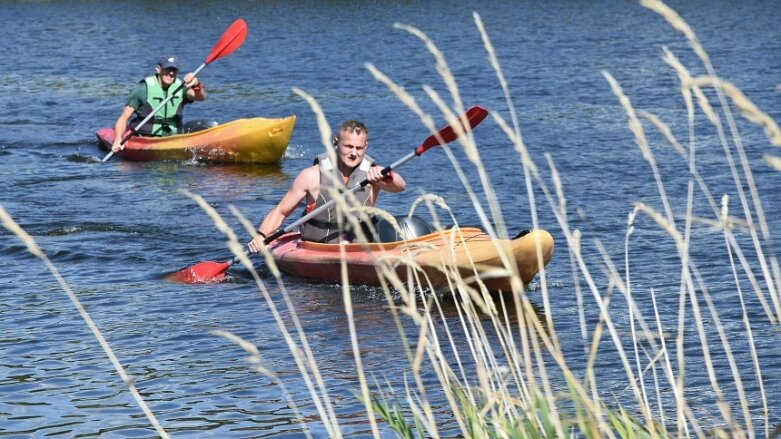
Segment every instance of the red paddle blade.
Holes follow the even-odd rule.
[[[458,138],[458,134],[450,124],[440,129],[437,133],[430,136],[415,150],[416,155],[420,155],[424,152],[432,147],[446,144]],[[480,106],[471,106],[466,113],[459,118],[461,123],[463,132],[467,132],[483,121],[488,116],[488,111]],[[463,124],[466,119],[467,125]]]
[[[213,61],[226,56],[230,54],[243,44],[247,34],[247,26],[245,21],[241,17],[232,23],[215,45],[211,52],[204,62],[204,64],[208,64]]]
[[[230,266],[230,262],[219,262],[205,261],[170,274],[164,278],[169,281],[188,284],[207,283],[214,283],[222,281],[225,277],[225,273]]]

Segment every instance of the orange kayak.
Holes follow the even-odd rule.
[[[478,228],[469,227],[436,232],[406,241],[364,244],[359,243],[339,244],[324,244],[306,241],[302,241],[298,232],[287,233],[269,245],[269,249],[280,270],[297,276],[329,282],[341,282],[342,260],[346,263],[348,277],[351,284],[380,285],[381,272],[386,268],[395,272],[403,282],[417,277],[421,286],[447,287],[449,278],[452,283],[456,273],[469,284],[475,285],[481,282],[491,291],[511,291],[511,281],[500,254],[506,255],[512,271],[516,271],[525,286],[529,284],[541,268],[547,264],[552,256],[554,243],[551,235],[545,230],[534,230],[510,240],[493,239]],[[538,261],[537,245],[542,259]]]
[[[170,160],[192,160],[225,163],[276,163],[281,159],[288,145],[296,119],[294,115],[283,118],[259,118],[241,119],[196,132],[162,137],[149,137],[135,136],[126,142],[123,150],[117,153],[122,158],[135,161]],[[104,128],[97,131],[99,147],[109,152],[114,139],[114,128]]]

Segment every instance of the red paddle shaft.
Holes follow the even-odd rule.
[[[243,44],[247,34],[247,26],[245,21],[241,17],[232,23],[216,44],[206,59],[192,74],[195,76],[212,61],[222,58],[230,54]],[[185,86],[183,82],[171,93],[146,117],[133,128],[124,135],[120,143],[121,147],[131,138],[136,135],[139,129],[144,125]],[[102,159],[102,163],[106,161],[115,153],[111,151]]]
[[[229,267],[238,261],[238,257],[234,257],[231,261],[217,262],[210,261],[202,262],[170,274],[165,279],[183,283],[210,283],[222,280]],[[382,170],[382,174],[386,175],[394,169],[412,159],[419,156],[432,147],[447,144],[458,138],[459,135],[451,125],[447,125],[434,134],[427,137],[421,145],[416,148],[411,153]],[[264,239],[264,244],[268,244],[288,232],[303,224],[337,202],[335,198],[331,200],[289,225],[273,233]],[[488,111],[479,106],[472,106],[465,114],[460,117],[461,133],[466,133],[483,121],[488,116]],[[367,180],[362,181],[340,195],[344,197],[346,193],[353,193],[371,183]]]

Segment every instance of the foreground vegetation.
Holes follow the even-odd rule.
[[[591,334],[586,367],[571,368],[557,337],[553,317],[544,313],[550,309],[546,273],[541,268],[538,284],[545,311],[541,314],[529,300],[519,280],[511,293],[497,298],[452,273],[452,295],[458,308],[457,319],[444,316],[437,293],[421,297],[419,291],[427,286],[425,276],[407,284],[386,266],[381,267],[386,283],[383,288],[407,353],[410,376],[403,389],[379,383],[364,372],[353,316],[350,283],[342,282],[345,313],[349,317],[355,364],[361,386],[356,395],[363,402],[372,431],[379,437],[382,421],[401,437],[439,437],[443,426],[427,396],[442,393],[460,434],[469,437],[730,437],[779,436],[765,391],[760,358],[743,300],[749,296],[759,301],[777,337],[781,332],[781,301],[777,281],[781,276],[777,259],[770,249],[770,232],[731,108],[737,108],[746,119],[762,127],[771,143],[781,147],[781,132],[775,122],[753,105],[735,86],[718,77],[694,32],[676,13],[659,1],[648,0],[641,3],[661,15],[677,31],[684,35],[708,74],[694,78],[671,50],[664,48],[664,60],[677,75],[691,128],[699,111],[706,117],[723,145],[740,207],[732,214],[727,195],[717,202],[697,169],[695,139],[680,143],[661,117],[634,108],[618,82],[607,71],[603,74],[625,111],[632,134],[654,176],[663,210],[638,202],[629,211],[624,245],[629,249],[637,227],[656,227],[674,240],[680,262],[678,326],[664,327],[656,305],[655,291],[636,291],[630,278],[629,251],[620,265],[606,256],[597,270],[606,270],[611,281],[604,291],[594,282],[593,268],[581,254],[581,234],[569,224],[564,191],[552,159],[548,157],[551,180],[547,182],[525,147],[509,90],[489,37],[476,13],[474,18],[505,97],[511,121],[491,113],[519,155],[534,228],[538,228],[538,203],[550,207],[564,233],[556,248],[558,260],[570,259],[579,296],[591,295],[600,319],[589,329],[580,313],[584,336]],[[204,208],[228,238],[230,248],[253,275],[293,355],[322,422],[330,437],[342,437],[337,416],[302,326],[286,324],[285,313],[297,323],[295,306],[269,253],[265,260],[282,289],[272,295],[244,252],[243,242],[198,195],[188,194]],[[732,271],[743,318],[743,340],[727,334],[692,253],[692,228],[698,220],[721,230],[728,263],[724,269]],[[467,169],[445,148],[487,231],[495,237],[508,237],[500,207],[473,139],[464,135],[459,141],[470,161]],[[649,131],[661,136],[686,160],[690,174],[685,213],[673,211],[649,141]],[[167,435],[77,298],[36,243],[0,208],[3,224],[25,242],[30,252],[44,261],[78,309],[156,431],[163,437]],[[691,343],[690,324],[694,327],[713,396],[715,419],[700,420],[686,398],[686,368],[692,361],[685,356],[684,343]],[[415,28],[398,25],[427,45],[451,93],[454,109],[430,88],[425,91],[452,125],[464,108],[444,57],[428,37]],[[625,375],[626,391],[618,396],[601,389],[596,359],[605,343],[611,344]],[[399,97],[433,133],[437,131],[433,117],[423,112],[413,97],[370,64],[368,70]],[[272,369],[266,368],[256,346],[228,332],[216,332],[246,349],[253,367],[278,383],[294,411],[297,407]],[[441,198],[425,194],[411,208],[425,207],[441,230],[440,215],[450,215],[449,222],[457,222]],[[618,325],[609,305],[614,295],[620,295],[627,304],[628,333]],[[317,116],[325,146],[331,137],[329,125],[315,100],[299,89]],[[697,194],[703,194],[714,212],[711,218],[695,218],[691,212]],[[370,215],[392,216],[374,208],[353,212],[342,202],[346,220],[356,222]],[[732,352],[735,345],[749,347],[752,365],[738,364]],[[486,199],[478,199],[465,176],[474,172],[479,176]],[[440,387],[423,384],[422,370],[434,370]],[[717,361],[729,364],[730,377],[718,376],[712,366]],[[237,209],[231,209],[252,235],[255,227]],[[634,299],[639,294],[650,295],[652,306],[643,308]],[[459,345],[451,334],[456,331],[466,336],[466,345]],[[781,158],[767,157],[768,164],[781,171]],[[412,322],[418,332],[411,338],[404,322]],[[542,204],[535,199],[535,188],[545,195]],[[272,296],[280,293],[284,310]],[[712,331],[717,332],[718,346],[713,345]],[[735,237],[737,228],[749,241]]]

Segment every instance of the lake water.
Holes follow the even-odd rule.
[[[257,223],[282,196],[296,174],[322,150],[316,120],[308,104],[292,91],[295,86],[318,99],[332,127],[348,117],[364,120],[371,130],[370,154],[386,165],[407,154],[429,134],[415,115],[365,69],[369,62],[411,93],[441,126],[445,121],[421,87],[427,85],[452,102],[422,41],[392,25],[400,23],[421,28],[445,54],[466,105],[479,104],[509,120],[511,116],[472,15],[479,12],[507,79],[524,141],[550,188],[549,154],[561,177],[571,227],[582,231],[584,255],[601,293],[613,292],[612,316],[629,343],[626,303],[607,278],[597,239],[623,275],[626,219],[637,200],[663,210],[652,173],[627,126],[627,118],[601,71],[611,72],[634,105],[664,119],[683,146],[688,146],[687,116],[675,74],[660,58],[666,44],[695,75],[706,74],[683,38],[660,17],[634,2],[418,2],[193,2],[1,1],[4,60],[0,75],[0,204],[38,242],[79,297],[166,430],[176,437],[255,437],[302,434],[302,422],[315,438],[327,434],[265,300],[241,269],[235,272],[236,281],[211,285],[179,285],[161,281],[162,274],[204,260],[225,260],[231,256],[219,231],[182,189],[201,195],[241,233],[240,223],[228,211],[232,204]],[[2,230],[0,244],[0,437],[146,437],[156,435],[77,311],[46,268],[15,237]],[[94,130],[113,124],[133,83],[149,74],[161,53],[179,53],[186,71],[200,65],[226,27],[239,16],[246,20],[250,33],[240,50],[209,65],[199,76],[209,92],[208,101],[188,107],[186,117],[227,121],[244,117],[297,115],[297,124],[283,162],[269,166],[221,166],[174,162],[134,163],[115,159],[100,165]],[[771,118],[781,120],[781,8],[773,1],[686,1],[671,4],[696,31],[720,76],[736,85]],[[370,427],[356,393],[359,387],[340,287],[284,278],[287,289],[316,356],[343,435],[369,435]],[[535,183],[539,225],[553,234],[558,246],[546,273],[550,295],[548,311],[573,371],[585,369],[584,354],[599,316],[592,294],[584,293],[586,340],[582,337],[577,292],[585,281],[573,272],[561,226]],[[713,298],[743,374],[756,432],[763,434],[765,424],[743,328],[738,296],[721,232],[695,222],[691,254]],[[673,240],[645,215],[639,214],[630,247],[632,287],[644,316],[653,316],[648,294],[653,287],[667,331],[676,331],[681,266]],[[392,316],[381,290],[357,287],[352,293],[364,368],[400,390],[409,370]],[[474,132],[511,236],[533,222],[520,161],[500,127],[490,117]],[[443,197],[461,224],[479,224],[480,219],[445,154],[436,148],[399,169],[409,185],[405,193],[380,197],[380,207],[402,214],[419,194],[433,193]],[[742,282],[771,410],[770,424],[781,422],[781,352],[778,327],[770,324],[758,297]],[[771,231],[780,229],[781,177],[761,157],[778,152],[759,129],[738,116],[738,125]],[[744,217],[725,155],[713,129],[699,112],[695,129],[699,170],[717,202],[728,193],[733,216]],[[712,392],[701,361],[699,342],[693,329],[687,332],[687,399],[704,425],[719,426]],[[649,126],[648,135],[677,219],[686,213],[687,163]],[[632,397],[610,339],[597,359],[600,387],[610,400]],[[244,351],[212,330],[228,330],[259,346],[265,365],[281,379],[301,413],[297,417],[276,382],[250,368]],[[717,348],[713,367],[737,413],[728,362]],[[431,394],[443,435],[458,435],[441,395]],[[706,197],[697,188],[694,215],[715,219]],[[478,178],[458,145],[450,149],[476,185]],[[530,299],[543,308],[540,284],[530,285]],[[736,239],[748,249],[749,233],[736,228]],[[708,331],[718,340],[713,320],[707,318]],[[280,289],[275,279],[267,279],[272,294]],[[760,273],[754,257],[747,255],[752,271]]]

